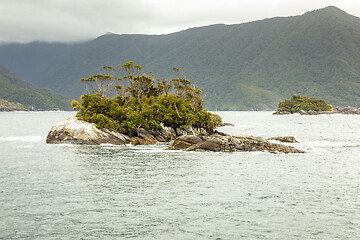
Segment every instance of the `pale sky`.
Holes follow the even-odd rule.
[[[282,17],[300,15],[306,12],[330,6],[335,6],[350,14],[360,17],[360,0],[215,0],[93,0],[0,0],[0,42],[19,42],[42,41],[72,42],[92,39],[109,32],[120,34],[165,34],[179,31],[194,27],[202,26],[220,23],[235,24],[281,16]]]

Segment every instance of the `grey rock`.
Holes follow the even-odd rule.
[[[158,139],[163,140],[163,138],[160,132],[154,131],[148,131],[142,128],[138,128],[136,129],[137,137],[133,137],[130,142],[134,145],[150,145],[155,144],[160,141],[156,140]],[[156,136],[157,138],[154,137]]]
[[[57,124],[52,128],[47,137],[46,142],[50,144],[68,143],[75,144],[85,144],[92,145],[107,144],[122,145],[130,143],[130,139],[128,136],[121,134],[117,132],[110,131],[107,129],[98,129],[94,124],[79,120],[74,116],[73,116]]]
[[[275,144],[271,143],[264,139],[257,137],[246,135],[237,135],[231,136],[227,135],[213,134],[214,135],[204,136],[195,140],[197,141],[190,141],[192,139],[184,136],[178,137],[168,149],[172,149],[188,151],[210,151],[219,152],[258,151],[266,151],[272,153],[304,153],[304,152],[293,147],[280,144]]]
[[[222,144],[223,142],[219,139],[213,138],[209,138],[211,139],[206,139],[203,141],[196,144],[192,146],[185,150],[190,151],[194,151],[198,149],[204,150],[207,151],[211,151],[218,152],[222,150]]]
[[[286,111],[280,111],[282,112],[277,111],[272,114],[274,115],[289,115],[293,113]]]
[[[142,128],[138,128],[136,131],[136,135],[132,138],[126,135],[116,132],[110,131],[107,129],[98,129],[94,124],[79,120],[74,116],[73,116],[57,124],[52,128],[47,137],[46,142],[52,144],[65,143],[94,145],[105,144],[123,145],[130,143],[134,145],[148,145],[155,144],[158,142],[168,142],[174,140],[177,136],[175,130],[172,128],[161,125],[159,130],[146,130]]]
[[[274,137],[266,139],[269,140],[273,140],[282,142],[291,143],[298,143],[298,141],[294,138],[296,137],[290,136],[282,136],[284,137],[278,136],[280,137]]]
[[[161,123],[160,126],[161,127],[160,131],[162,135],[163,136],[165,141],[163,142],[167,142],[173,140],[177,137],[175,130],[171,127],[167,127],[162,124],[164,123]]]
[[[218,126],[219,127],[231,126],[234,127],[235,125],[231,123],[219,123]]]
[[[203,141],[202,138],[198,137],[200,136],[192,135],[183,135],[177,138],[179,139],[179,140],[194,144],[198,143]]]
[[[187,135],[188,134],[184,129],[176,128],[176,132],[177,136]]]
[[[177,136],[188,135],[207,136],[208,134],[208,132],[203,128],[194,128],[191,126],[190,126],[183,129],[177,128],[176,131]]]

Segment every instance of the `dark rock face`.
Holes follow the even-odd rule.
[[[166,127],[161,124],[160,129],[156,130],[146,130],[142,128],[140,128],[136,129],[136,137],[132,137],[131,140],[131,144],[134,145],[150,145],[155,144],[158,142],[169,142],[173,140],[177,137],[176,133],[174,129],[170,127]]]
[[[150,138],[146,138],[146,139],[138,137],[132,137],[131,140],[131,144],[135,146],[138,145],[152,145],[157,143],[156,139],[152,137]]]
[[[260,151],[267,151],[271,153],[304,153],[304,152],[293,147],[280,144],[274,144],[267,141],[261,138],[251,136],[243,135],[234,135],[234,136],[214,134],[214,135],[200,137],[195,141],[187,136],[179,137],[174,141],[173,145],[168,148],[170,150],[198,151],[230,152]]]
[[[131,144],[134,145],[150,145],[155,144],[158,142],[154,135],[142,128],[138,128],[137,130],[136,128],[137,133],[137,137],[133,137],[131,140]],[[156,137],[162,138],[161,134],[158,134],[160,133],[154,131]]]

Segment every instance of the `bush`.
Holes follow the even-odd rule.
[[[190,87],[190,81],[179,77],[171,82],[174,84],[168,84],[166,80],[158,80],[156,85],[152,79],[144,75],[136,77],[129,75],[123,78],[130,79],[124,91],[118,91],[117,97],[109,98],[101,91],[92,91],[94,94],[86,94],[81,96],[81,104],[80,109],[77,115],[78,118],[89,122],[95,123],[98,128],[105,128],[132,136],[136,134],[136,128],[155,129],[159,129],[161,123],[169,127],[177,128],[186,126],[201,127],[205,129],[211,133],[221,121],[220,117],[207,111],[202,105],[203,101],[200,95],[202,91]],[[89,78],[85,81],[95,81],[96,78]],[[172,86],[175,93],[169,93]],[[123,89],[123,87],[116,86],[115,89]],[[130,65],[126,65],[127,70]],[[138,82],[142,79],[143,82]],[[79,105],[75,103],[72,105]]]

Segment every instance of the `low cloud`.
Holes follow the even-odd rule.
[[[360,1],[342,0],[325,0],[315,1],[305,0],[299,1],[277,0],[272,1],[264,0],[244,0],[240,1],[234,0],[215,1],[205,0],[184,0],[180,1],[172,0],[133,0],[129,1],[119,0],[38,0],[0,0],[0,42],[17,42],[46,41],[69,42],[87,40],[109,32],[121,34],[126,33],[161,34],[169,33],[193,27],[219,23],[231,24],[240,23],[272,17],[281,16],[299,15],[307,11],[334,5],[354,15],[360,15]]]

